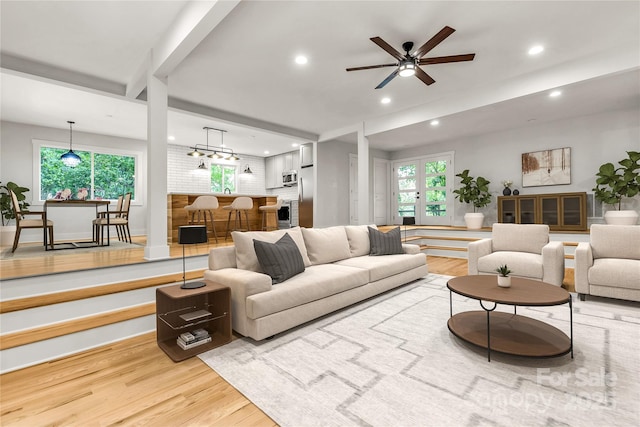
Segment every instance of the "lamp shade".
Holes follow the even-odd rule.
[[[415,217],[403,217],[403,225],[415,225]]]
[[[182,226],[178,227],[178,244],[193,244],[204,243],[208,242],[206,226],[201,226],[196,225],[192,226]]]

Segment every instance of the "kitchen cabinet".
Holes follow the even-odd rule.
[[[506,196],[498,196],[498,214],[499,222],[506,223],[531,224],[547,224],[551,230],[562,231],[587,231],[586,208],[586,192],[573,193],[542,194],[530,195]]]
[[[283,172],[286,171],[294,170],[298,171],[300,166],[299,153],[295,151],[265,158],[265,187],[268,189],[279,188],[283,187],[282,176]]]

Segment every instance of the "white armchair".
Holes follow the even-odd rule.
[[[640,301],[640,226],[634,225],[611,225],[593,224],[590,229],[590,242],[582,242],[578,244],[575,253],[575,286],[581,300],[585,300],[585,295],[594,295],[636,301]]]
[[[468,245],[468,271],[469,275],[484,274],[497,274],[495,270],[501,265],[507,264],[513,276],[521,277],[538,280],[558,286],[562,285],[564,274],[564,248],[563,243],[559,241],[549,242],[549,226],[539,224],[514,224],[494,223],[492,229],[492,237],[473,242]]]

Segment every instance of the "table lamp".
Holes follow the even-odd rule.
[[[415,225],[415,217],[411,216],[413,217],[403,217],[403,223],[405,230],[405,243],[406,241],[406,235],[407,225]]]
[[[182,244],[183,252],[182,256],[183,258],[183,283],[181,286],[182,289],[194,289],[206,286],[205,282],[192,282],[186,283],[185,256],[185,252],[184,245],[189,244],[207,243],[208,241],[206,226],[192,225],[194,226],[178,226],[178,243]]]

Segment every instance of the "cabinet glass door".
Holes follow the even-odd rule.
[[[519,208],[520,224],[535,224],[535,198],[523,198],[518,200]]]
[[[555,226],[559,225],[559,207],[558,198],[554,197],[549,198],[541,198],[541,211],[542,223],[551,226]]]
[[[573,197],[567,196],[562,197],[563,211],[563,225],[576,226],[580,226],[582,221],[581,218],[581,198],[578,196]]]
[[[502,209],[500,222],[505,223],[516,223],[516,199],[502,199],[501,204]]]

